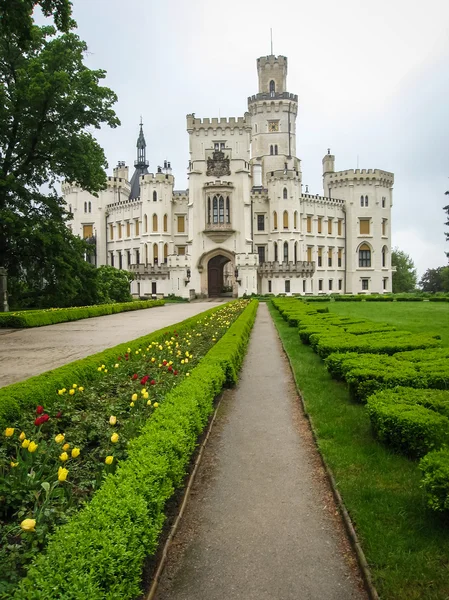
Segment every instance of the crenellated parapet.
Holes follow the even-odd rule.
[[[352,183],[359,184],[375,184],[390,188],[394,185],[394,175],[393,173],[378,169],[350,169],[344,171],[332,172],[326,173],[327,183],[332,186],[339,185],[347,185]]]
[[[245,129],[249,131],[251,130],[250,116],[248,112],[242,117],[202,118],[196,118],[193,113],[187,115],[187,130],[191,135],[194,131],[205,130],[215,130],[220,129],[224,130],[229,129]]]
[[[166,173],[149,173],[140,176],[140,185],[151,184],[155,184],[155,183],[174,186],[174,176],[170,174]]]
[[[299,170],[283,169],[278,169],[276,170],[267,172],[266,175],[267,182],[270,183],[277,181],[301,181],[301,175]]]
[[[110,203],[106,205],[106,209],[109,215],[120,212],[125,208],[140,208],[142,204],[140,197],[131,199],[125,198],[116,202]]]
[[[269,261],[263,263],[258,266],[258,274],[265,276],[287,275],[304,276],[311,276],[315,271],[315,262],[311,261],[283,262]]]
[[[303,193],[300,197],[300,202],[305,202],[317,204],[323,204],[331,206],[341,206],[341,207],[345,205],[345,200],[335,198],[309,194]]]

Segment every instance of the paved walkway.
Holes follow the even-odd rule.
[[[172,304],[154,308],[134,311],[27,329],[0,329],[0,387],[22,380],[95,353],[123,342],[127,342],[164,327],[174,324],[211,308],[215,305],[215,301]]]
[[[220,414],[211,436],[180,528],[169,553],[169,561],[163,574],[156,598],[161,600],[361,600],[365,598],[348,544],[344,535],[305,419],[300,410],[291,374],[266,305],[261,303],[238,387],[226,393],[220,409]]]

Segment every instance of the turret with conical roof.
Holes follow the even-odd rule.
[[[141,118],[140,125],[140,130],[136,145],[137,149],[137,160],[134,161],[135,170],[130,182],[131,190],[129,198],[132,199],[136,198],[140,196],[140,176],[148,173],[148,169],[149,163],[146,159],[146,144],[143,129],[143,123]]]

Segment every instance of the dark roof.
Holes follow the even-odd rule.
[[[134,199],[140,197],[140,176],[148,173],[148,168],[145,164],[145,166],[137,166],[132,176],[130,183],[131,189],[129,199]]]

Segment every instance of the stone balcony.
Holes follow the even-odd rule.
[[[142,263],[138,264],[131,264],[128,269],[137,276],[138,279],[142,275],[146,276],[166,278],[170,277],[169,276],[169,268],[167,264],[156,265],[148,263],[147,264]]]
[[[315,271],[315,262],[304,261],[292,262],[287,263],[274,261],[275,262],[264,262],[258,266],[258,274],[264,276],[284,275],[299,276],[311,276]]]
[[[215,243],[220,243],[224,241],[236,231],[233,228],[231,223],[207,223],[203,232]]]

